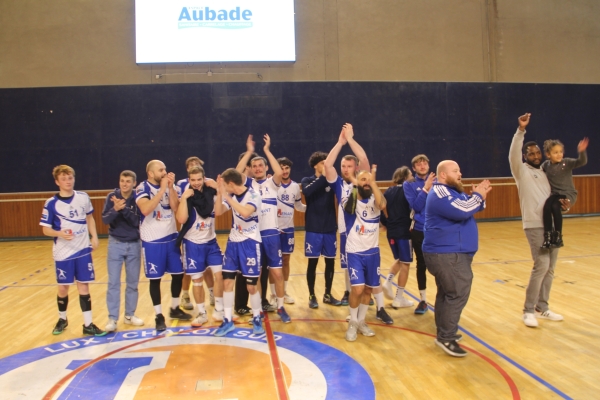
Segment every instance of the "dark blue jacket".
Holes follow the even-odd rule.
[[[404,193],[409,204],[414,213],[412,217],[414,224],[413,229],[419,231],[424,231],[425,217],[425,207],[427,196],[427,192],[423,190],[425,182],[425,180],[415,175],[415,180],[412,182],[408,182],[404,183]]]
[[[140,221],[140,212],[135,201],[135,195],[133,192],[126,201],[126,207],[119,211],[114,211],[114,204],[111,198],[113,195],[119,199],[123,199],[120,189],[116,189],[109,193],[106,198],[102,215],[103,224],[109,224],[109,235],[121,241],[128,242],[136,241],[140,239],[139,227]]]
[[[335,202],[335,193],[330,187],[324,175],[317,177],[314,175],[310,177],[306,177],[301,180],[302,191],[305,197],[306,206],[305,219],[305,230],[308,232],[325,233],[337,232],[337,210]]]

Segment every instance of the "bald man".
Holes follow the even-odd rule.
[[[165,164],[158,160],[152,160],[147,165],[146,170],[148,179],[140,184],[136,190],[136,203],[142,215],[140,219],[140,234],[142,241],[144,269],[145,275],[150,281],[150,294],[156,315],[155,319],[157,332],[166,330],[165,318],[162,313],[160,282],[165,273],[170,273],[172,278],[171,287],[172,301],[170,311],[170,319],[191,320],[192,316],[182,311],[179,307],[180,301],[179,297],[182,288],[183,270],[180,249],[176,246],[177,232],[175,216],[179,203],[177,192],[175,186],[175,173],[167,173]]]
[[[441,161],[437,168],[437,182],[433,186],[427,197],[425,208],[425,235],[423,245],[423,251],[428,271],[435,277],[437,288],[435,307],[435,320],[437,331],[435,343],[451,356],[463,357],[467,354],[456,342],[462,338],[457,333],[460,316],[469,298],[473,276],[471,268],[472,260],[478,248],[478,229],[473,215],[485,208],[485,197],[492,187],[487,179],[473,187],[472,195],[465,194],[461,180],[460,168],[456,162],[449,160]]]

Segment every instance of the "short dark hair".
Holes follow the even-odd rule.
[[[133,181],[136,182],[136,177],[137,179],[135,172],[134,172],[130,170],[125,170],[120,173],[120,177],[129,177],[133,178]]]
[[[393,182],[397,185],[401,184],[407,180],[410,174],[410,168],[406,166],[402,166],[402,167],[397,168],[394,173],[392,179]]]
[[[253,152],[250,157],[247,163],[247,167],[251,167],[251,160],[255,158],[260,156],[257,153]],[[239,162],[246,154],[246,152],[242,153],[241,153],[238,159]]]
[[[414,168],[414,165],[418,162],[422,161],[426,161],[428,164],[430,160],[429,159],[425,154],[419,154],[415,156],[414,156],[411,162],[411,164]]]
[[[538,144],[534,141],[530,141],[526,143],[525,143],[522,148],[522,152],[525,156],[527,153],[527,148],[531,146],[536,146],[537,148]]]
[[[313,168],[320,162],[326,159],[328,155],[329,154],[321,151],[317,151],[312,154],[309,158],[308,162],[311,168]]]
[[[546,153],[550,153],[553,147],[557,146],[557,145],[562,147],[564,150],[564,146],[563,144],[560,140],[556,139],[550,139],[544,141],[544,145],[543,145],[545,154]]]
[[[237,185],[241,186],[243,181],[242,178],[242,174],[238,172],[235,168],[228,168],[228,169],[224,171],[221,175],[222,178],[225,183],[229,183],[232,182]]]
[[[277,158],[277,162],[281,165],[287,166],[291,168],[293,166],[293,162],[286,157],[282,157],[278,159]]]

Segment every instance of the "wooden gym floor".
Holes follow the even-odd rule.
[[[474,280],[471,296],[460,321],[463,335],[462,346],[470,352],[466,358],[459,359],[448,356],[433,343],[435,328],[432,310],[421,316],[413,314],[414,307],[388,311],[395,321],[391,326],[382,325],[375,318],[375,307],[370,307],[367,319],[376,333],[374,337],[359,336],[355,343],[345,341],[347,308],[327,306],[320,301],[323,293],[323,260],[319,264],[316,293],[321,306],[315,310],[308,309],[305,273],[306,263],[303,253],[304,232],[297,232],[288,291],[296,300],[296,305],[285,305],[294,322],[283,325],[273,313],[268,316],[272,336],[307,338],[347,355],[366,371],[373,383],[376,399],[512,399],[597,398],[600,391],[600,323],[592,304],[598,304],[600,217],[565,219],[565,247],[560,250],[550,302],[552,310],[565,316],[562,322],[539,320],[540,326],[535,329],[525,327],[521,318],[525,290],[532,265],[531,257],[520,221],[479,223],[480,247],[473,264]],[[126,396],[124,391],[108,397],[129,398],[275,398],[326,398],[308,394],[322,382],[300,371],[286,349],[278,348],[277,341],[264,339],[259,350],[207,342],[201,346],[169,342],[169,338],[154,337],[157,346],[173,355],[163,368],[149,372]],[[70,290],[69,327],[62,335],[52,336],[51,331],[57,319],[55,278],[50,241],[0,242],[0,320],[4,322],[0,334],[0,368],[1,398],[40,398],[36,393],[47,393],[47,388],[35,389],[34,384],[20,381],[39,380],[39,375],[27,376],[27,365],[21,368],[25,372],[7,383],[3,381],[14,368],[21,353],[36,348],[52,349],[54,344],[82,342],[82,319],[75,287]],[[105,301],[107,276],[105,263],[107,242],[105,238],[93,254],[97,280],[91,287],[94,322],[103,329],[108,319]],[[132,327],[119,322],[119,334],[131,330],[130,337],[135,337],[140,329],[150,332],[154,326],[154,316],[148,291],[148,283],[142,273],[137,315],[145,321],[145,327]],[[220,375],[220,390],[183,384],[159,385],[170,368],[178,368],[180,380],[187,374],[194,383],[204,374]],[[346,384],[342,366],[331,360],[324,368],[334,369],[325,374],[328,398],[337,398],[334,392]],[[44,375],[60,398],[76,398],[59,392],[70,382],[63,371],[46,370]],[[386,273],[393,260],[383,232],[381,236],[382,273]],[[340,298],[344,289],[343,276],[337,262],[333,295]],[[418,295],[414,261],[407,288],[409,298]],[[162,284],[163,310],[170,305],[169,284],[167,276]],[[436,290],[433,278],[428,274],[427,299],[433,305]],[[238,379],[237,393],[226,393],[229,376]],[[227,236],[219,235],[219,242],[223,251]],[[237,323],[240,329],[248,329],[244,318]],[[292,380],[296,386],[286,394],[285,388]],[[172,327],[189,325],[166,321]],[[244,383],[239,385],[239,374],[245,374]],[[209,319],[208,328],[217,326]],[[93,398],[103,398],[99,391]],[[256,387],[247,382],[259,382]]]

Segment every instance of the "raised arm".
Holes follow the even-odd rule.
[[[514,135],[510,148],[509,153],[509,162],[512,175],[516,178],[520,175],[521,168],[523,163],[522,156],[522,149],[524,140],[524,136],[526,132],[526,128],[530,121],[531,113],[526,113],[518,118],[519,127]]]
[[[325,176],[328,182],[332,182],[336,180],[338,175],[336,170],[334,164],[342,148],[347,142],[345,135],[345,128],[342,128],[340,135],[336,144],[328,154],[328,155],[324,162],[324,166]]]
[[[169,195],[169,204],[171,208],[172,212],[176,212],[179,206],[179,197],[177,191],[175,187],[175,174],[171,172],[167,174],[168,187]]]
[[[246,152],[242,158],[239,161],[235,169],[243,175],[243,180],[246,181],[246,177],[244,173],[250,159],[254,151],[255,146],[255,142],[253,140],[253,136],[249,135],[246,142]]]
[[[578,168],[586,165],[588,160],[587,157],[587,153],[586,149],[587,149],[589,143],[589,139],[585,136],[579,143],[577,149],[579,154],[578,159],[577,159],[573,168]]]
[[[227,207],[223,204],[224,196],[228,196],[225,190],[223,180],[219,174],[216,179],[216,188],[217,192],[215,200],[215,207],[214,205],[215,216],[219,216],[227,212]]]
[[[302,191],[306,198],[313,195],[317,190],[327,187],[329,185],[324,175],[321,175],[320,177],[313,179],[307,177],[302,179],[301,183],[302,187]]]
[[[375,206],[380,210],[385,210],[387,203],[387,201],[377,184],[376,177],[377,165],[373,164],[371,170],[370,181],[370,185],[373,192],[375,202]]]
[[[161,179],[160,188],[156,195],[152,199],[145,197],[137,198],[136,202],[141,213],[146,216],[152,213],[158,205],[167,189],[168,180],[166,176]]]
[[[345,133],[345,137],[347,141],[354,154],[359,160],[358,170],[369,171],[370,167],[368,158],[363,148],[354,139],[354,134],[352,125],[348,123],[344,124]]]
[[[263,150],[267,158],[273,172],[272,178],[274,183],[278,186],[280,186],[283,173],[282,169],[277,160],[270,150],[271,141],[269,135],[265,133],[264,138],[265,144]]]
[[[192,188],[190,187],[183,192],[179,200],[179,204],[180,203],[176,212],[176,218],[178,223],[183,224],[188,221],[189,215],[187,201],[189,197],[193,196],[194,192]]]

